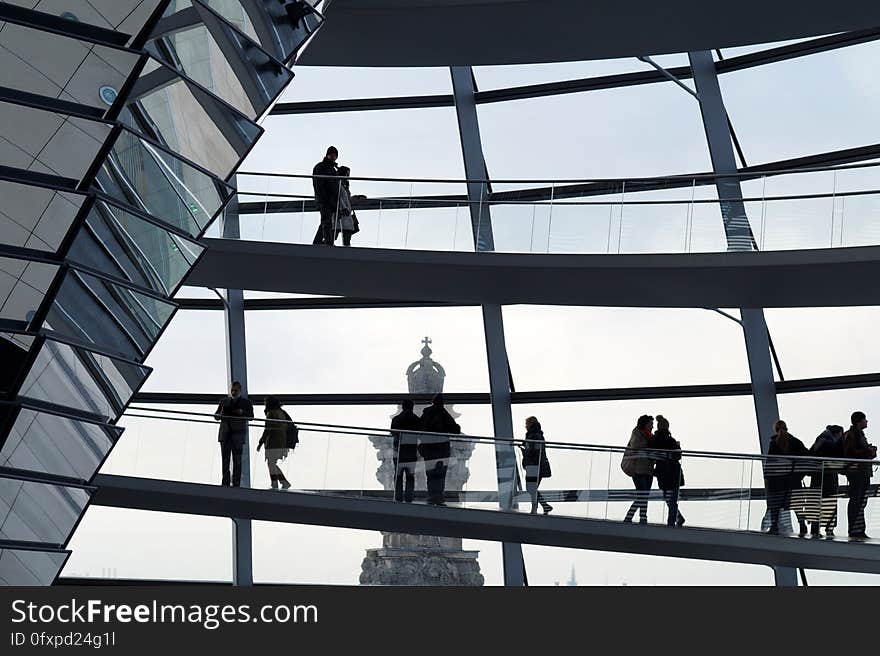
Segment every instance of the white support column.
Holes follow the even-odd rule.
[[[248,393],[245,321],[243,291],[239,289],[227,289],[225,303],[225,325],[228,383],[234,380],[241,382],[243,396],[247,397]],[[252,524],[250,520],[233,518],[233,584],[239,586],[253,586],[253,572]],[[240,229],[237,196],[234,196],[224,211],[222,227],[223,237],[230,239],[240,239]],[[246,432],[242,456],[242,465],[241,486],[247,488],[251,487],[250,467],[249,436]],[[229,183],[237,188],[235,175]]]
[[[712,54],[708,51],[689,52],[689,59],[699,99],[701,114],[714,172],[716,176],[716,184],[729,251],[757,250],[744,205],[740,181],[735,175],[725,179],[724,175],[738,173],[725,107]],[[766,454],[769,444],[768,436],[774,423],[779,417],[767,327],[762,308],[741,308],[741,314],[761,451]],[[774,567],[776,586],[797,586],[797,574],[795,569]]]
[[[478,119],[474,95],[476,91],[472,69],[466,66],[450,67],[466,177],[469,207],[476,251],[494,251],[494,243],[490,208],[487,202],[489,194],[488,173],[482,148]],[[513,437],[509,368],[504,335],[502,309],[498,303],[482,306],[489,374],[494,433],[496,437]],[[515,508],[516,453],[512,443],[496,443],[496,467],[500,508],[505,512]],[[525,586],[525,570],[521,545],[516,543],[502,543],[505,586]]]

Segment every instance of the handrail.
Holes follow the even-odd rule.
[[[372,203],[384,201],[433,204],[450,203],[458,205],[541,205],[549,207],[551,202],[555,206],[576,206],[651,205],[712,204],[728,202],[739,202],[743,203],[849,197],[880,194],[880,188],[856,191],[800,194],[790,194],[774,196],[698,199],[639,199],[587,201],[565,199],[551,199],[528,200],[487,198],[478,200],[469,200],[465,198],[418,196],[381,196],[368,198]],[[235,195],[261,197],[284,198],[299,200],[305,203],[314,201],[313,197],[296,194],[268,193],[238,190]],[[501,191],[493,195],[514,194],[517,191]],[[359,209],[357,201],[352,201],[353,209]],[[651,191],[638,191],[632,193],[651,193]],[[249,202],[261,202],[258,200]]]
[[[872,460],[845,458],[825,458],[813,456],[774,455],[703,451],[682,449],[674,451],[684,456],[721,459],[758,460],[763,461],[785,459],[807,461],[813,463],[818,461],[825,462],[880,465],[880,460]],[[278,424],[293,424],[310,432],[324,432],[345,435],[363,435],[367,434],[391,436],[395,432],[388,428],[377,428],[321,423],[255,418],[243,418],[235,415],[219,416],[225,418],[264,424],[268,421]],[[634,449],[624,446],[573,443],[546,440],[545,446],[569,450],[610,452],[623,454],[628,451],[638,454],[647,453],[668,456],[670,450],[660,449]],[[411,435],[425,435],[435,438],[439,436],[447,438],[452,441],[493,444],[499,443],[515,445],[523,443],[524,439],[462,434],[451,434],[407,430],[399,432]],[[177,418],[132,413],[128,411],[125,416],[217,425],[213,413],[204,413],[146,408],[131,406],[130,409],[152,412],[203,417],[210,417],[211,420]]]
[[[750,179],[798,173],[807,173],[879,167],[880,162],[874,161],[812,167],[798,167],[783,169],[754,170],[725,174],[706,173],[694,174],[680,174],[668,176],[651,176],[628,178],[521,179],[471,178],[458,179],[446,178],[408,178],[357,176],[346,176],[350,180],[389,182],[461,184],[471,183],[518,184],[531,183],[546,184],[575,184],[594,183],[619,184],[631,182],[651,182],[693,180],[728,180],[738,178],[746,178]],[[253,171],[239,171],[237,175],[244,176],[294,178],[302,179],[321,178],[335,178],[339,176]]]

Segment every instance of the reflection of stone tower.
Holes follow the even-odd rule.
[[[483,580],[477,559],[478,551],[463,551],[461,538],[414,535],[383,532],[383,548],[368,550],[362,565],[361,584],[377,585],[483,585]],[[406,373],[409,393],[420,401],[414,409],[419,415],[433,395],[442,392],[445,375],[443,367],[431,359],[430,337],[423,340],[422,358],[409,366]],[[469,476],[467,462],[473,450],[473,444],[454,440],[445,486],[448,492],[462,491]],[[380,462],[377,478],[385,490],[394,490],[393,444],[390,437],[376,436],[370,438],[378,452],[377,457]],[[419,460],[415,475],[417,492],[425,490],[424,463]],[[446,406],[450,413],[456,419],[460,416],[452,406]]]

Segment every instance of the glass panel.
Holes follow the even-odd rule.
[[[545,306],[505,306],[504,311],[506,339],[512,374],[517,390],[585,389],[745,382],[749,380],[741,328],[736,322],[709,310],[685,309],[601,308]],[[541,348],[536,348],[535,339],[540,339]]]
[[[0,151],[4,165],[30,170],[52,173],[79,181],[89,168],[110,131],[111,126],[107,124],[36,109],[16,104],[0,102]]]
[[[0,241],[6,244],[42,250],[56,251],[86,196],[0,180],[0,197],[3,201],[0,211]]]
[[[17,549],[0,549],[0,585],[9,586],[47,586],[51,585],[68,556],[68,552],[51,552]]]
[[[574,179],[670,175],[711,170],[698,104],[671,81],[639,86],[478,105],[483,148],[490,177],[500,180],[521,179]],[[537,131],[523,127],[541,125]]]
[[[3,33],[3,47],[0,51],[0,85],[32,93],[75,102],[105,110],[109,108],[137,61],[138,53],[109,47],[90,44],[48,32],[0,22]]]
[[[223,311],[200,311],[178,310],[145,363],[155,369],[144,385],[144,391],[207,393],[218,394],[217,401],[228,391],[229,382],[225,356],[226,348],[225,315]],[[186,354],[188,366],[180,366],[182,352]],[[212,294],[213,298],[219,300],[217,296]]]
[[[47,340],[41,348],[19,392],[20,396],[31,398],[85,411],[107,420],[114,421],[150,372],[150,368],[109,357],[52,340]]]
[[[149,221],[109,203],[98,201],[88,215],[85,228],[80,230],[68,254],[71,260],[123,279],[157,293],[170,296],[186,275],[204,249],[201,245],[170,232]]]
[[[120,119],[135,130],[163,144],[169,149],[198,164],[224,180],[234,170],[263,132],[256,124],[219,101],[215,97],[182,78],[169,67],[150,59],[151,65],[147,66],[135,86]]]
[[[146,48],[158,58],[172,66],[251,118],[256,118],[264,112],[293,76],[292,72],[209,10],[196,2],[195,7],[201,22],[179,31],[171,32],[149,42]],[[173,6],[166,11],[166,18],[174,12]],[[156,30],[161,34],[161,24]]]
[[[98,174],[98,184],[107,194],[183,230],[193,236],[199,235],[231,196],[233,190],[219,180],[147,142],[125,129],[114,144],[107,160]]]
[[[38,542],[50,544],[64,544],[88,501],[89,495],[85,489],[0,477],[0,539]]]
[[[880,131],[876,119],[880,98],[872,68],[868,63],[876,60],[880,52],[880,43],[871,42],[723,74],[719,79],[728,112],[749,163],[765,162],[872,144],[880,141]],[[834,101],[815,102],[816,89],[822,89],[823,97]]]
[[[152,346],[155,340],[173,313],[174,305],[82,272],[71,270],[66,276],[46,318],[45,327],[67,337],[88,342],[117,352],[132,359],[141,359]]]
[[[251,389],[268,392],[283,391],[287,393],[356,392],[404,392],[408,389],[407,371],[422,366],[420,352],[425,334],[430,335],[433,363],[439,363],[439,384],[448,392],[484,391],[488,389],[485,342],[479,308],[400,308],[402,309],[265,311],[246,313],[247,330],[251,340],[248,351]],[[291,348],[279,349],[277,344],[290,344]]]
[[[232,581],[232,522],[227,518],[144,511],[126,508],[111,508],[91,505],[70,541],[71,556],[62,573],[63,577],[106,578],[191,581]]]
[[[0,466],[42,472],[85,480],[90,480],[107,453],[123,430],[113,426],[74,420],[23,406],[0,452]]]
[[[58,269],[57,265],[0,257],[0,318],[22,321],[30,321],[43,299]]]
[[[308,3],[300,1],[282,3],[273,3],[260,0],[204,0],[206,4],[259,44],[262,48],[281,61],[287,62],[322,21],[311,9]]]

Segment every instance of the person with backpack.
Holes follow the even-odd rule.
[[[820,490],[821,500],[817,505],[811,518],[811,536],[816,538],[820,537],[820,528],[824,526],[826,533],[826,538],[834,538],[834,529],[837,524],[837,495],[839,491],[839,475],[842,463],[831,460],[824,460],[816,465],[815,471],[811,475],[811,488],[814,492]],[[811,454],[819,458],[828,459],[843,458],[843,427],[838,425],[828,425],[824,431],[817,437],[810,450]]]
[[[636,427],[632,431],[628,444],[621,463],[621,467],[625,474],[632,478],[636,491],[636,496],[625,517],[624,522],[630,523],[638,509],[641,524],[647,524],[648,498],[653,481],[654,469],[654,462],[650,455],[644,450],[652,448],[654,418],[649,415],[643,415],[638,418]]]
[[[525,420],[526,436],[520,448],[522,453],[522,466],[525,471],[526,488],[531,500],[531,514],[537,514],[537,507],[539,503],[542,507],[544,514],[549,514],[553,509],[552,505],[548,503],[538,490],[541,480],[550,477],[552,473],[546,451],[545,441],[541,425],[535,416],[530,416]]]
[[[652,440],[651,448],[665,451],[665,453],[658,453],[655,465],[654,472],[659,487],[662,491],[669,510],[667,521],[667,526],[683,526],[686,518],[681,514],[678,504],[680,489],[684,484],[684,478],[681,463],[681,445],[671,434],[668,420],[661,415],[656,416],[657,428]]]
[[[774,434],[770,441],[768,452],[768,456],[789,456],[788,457],[767,458],[764,468],[764,475],[770,521],[769,534],[779,535],[779,519],[781,511],[792,509],[792,491],[802,487],[802,481],[808,470],[810,461],[800,461],[790,456],[800,457],[810,457],[810,452],[800,440],[789,433],[785,421],[779,419],[774,425]],[[797,502],[793,508],[799,522],[799,534],[802,538],[807,532],[806,520],[802,505]]]
[[[297,430],[290,416],[283,409],[279,400],[272,396],[267,396],[265,402],[265,428],[257,446],[257,452],[265,445],[265,456],[271,482],[271,488],[287,490],[291,485],[278,463],[287,457],[298,441]]]

